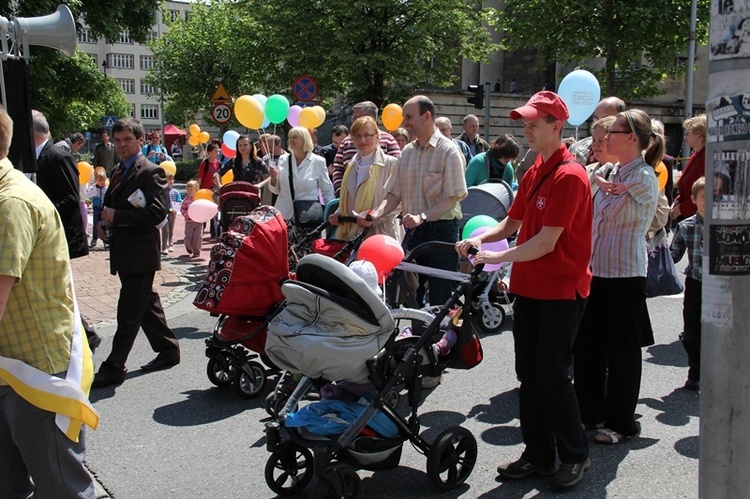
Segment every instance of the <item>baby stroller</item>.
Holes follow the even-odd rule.
[[[269,324],[266,352],[280,367],[301,371],[304,376],[275,421],[266,422],[267,447],[271,454],[265,468],[265,479],[272,491],[281,495],[295,495],[309,484],[314,475],[319,478],[314,495],[318,497],[361,497],[363,487],[355,469],[379,470],[397,467],[404,442],[409,441],[427,457],[427,473],[430,481],[441,490],[453,490],[467,480],[476,461],[477,444],[473,435],[462,427],[445,429],[431,444],[421,438],[417,411],[421,398],[421,375],[434,376],[447,367],[468,369],[478,364],[482,357],[481,345],[474,329],[471,310],[453,326],[458,333],[458,340],[447,356],[438,356],[431,347],[442,335],[441,324],[458,302],[470,293],[476,274],[457,286],[449,301],[433,315],[419,310],[390,311],[374,291],[350,269],[336,261],[319,255],[308,255],[299,261],[296,281],[288,281],[281,287],[288,304]],[[355,383],[372,382],[372,395],[367,404],[345,404],[349,423],[332,431],[317,431],[305,422],[306,406],[298,410],[299,402],[307,391],[321,380],[344,380]],[[421,334],[401,337],[393,316],[420,319],[426,324]],[[408,409],[400,410],[392,395],[398,386],[407,389]]]
[[[260,203],[260,196],[258,188],[250,182],[236,181],[221,186],[219,193],[219,202],[220,222],[222,231],[226,231],[233,220],[238,217],[249,215]]]
[[[271,371],[278,370],[265,354],[266,327],[284,299],[281,290],[281,283],[289,277],[287,247],[286,225],[278,210],[269,206],[261,206],[248,215],[237,218],[221,236],[219,241],[212,249],[206,278],[199,288],[194,302],[195,306],[219,316],[211,338],[206,340],[207,374],[210,381],[217,386],[233,385],[236,391],[243,397],[255,397],[261,392],[267,377],[267,369],[254,359],[260,358]]]

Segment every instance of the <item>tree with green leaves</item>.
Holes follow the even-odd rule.
[[[220,0],[209,4],[193,4],[191,14],[187,20],[179,20],[169,23],[169,31],[149,44],[155,56],[155,65],[146,80],[159,87],[165,93],[165,116],[171,123],[184,124],[210,105],[210,98],[218,82],[222,81],[233,96],[259,92],[261,83],[266,83],[260,70],[262,53],[259,48],[263,41],[259,38],[257,24],[242,7],[231,1]]]
[[[189,20],[172,23],[168,33],[151,45],[157,59],[149,81],[161,87],[167,97],[167,115],[179,123],[199,110],[207,108],[210,93],[220,79],[234,96],[257,93],[281,93],[292,99],[291,84],[300,75],[311,75],[319,84],[319,99],[326,99],[342,93],[351,102],[370,100],[379,105],[391,101],[401,101],[423,88],[450,87],[457,78],[455,69],[462,57],[483,61],[496,46],[491,43],[489,30],[494,11],[463,0],[352,0],[315,0],[304,2],[289,0],[242,0],[238,2],[219,0],[206,5],[195,4]]]
[[[585,2],[578,0],[505,0],[505,10],[499,15],[499,24],[504,35],[502,45],[507,50],[532,47],[538,49],[540,66],[545,67],[554,62],[578,64],[594,73],[602,84],[602,92],[606,95],[616,95],[626,100],[650,97],[664,92],[658,86],[669,75],[678,76],[684,73],[685,65],[677,62],[687,49],[690,38],[690,2],[682,0],[596,0]],[[698,0],[696,43],[705,43],[708,35],[709,0]],[[586,67],[584,61],[599,57],[605,60],[603,69]]]
[[[91,59],[83,53],[69,59],[57,50],[32,45],[29,50],[32,106],[46,114],[54,137],[60,137],[69,131],[75,131],[101,126],[104,115],[130,116],[131,108],[117,82],[112,78],[101,74]],[[155,23],[160,0],[77,0],[63,2],[71,9],[74,19],[84,21],[95,37],[103,37],[111,41],[116,40],[122,30],[129,29],[132,39],[145,42]],[[0,11],[4,16],[27,17],[38,17],[53,13],[60,2],[56,0],[18,0],[15,4],[9,0],[0,0]]]

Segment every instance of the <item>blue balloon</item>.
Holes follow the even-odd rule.
[[[256,99],[261,105],[265,109],[266,103],[268,99],[265,95],[261,94],[255,94],[251,96]],[[262,123],[260,127],[262,129],[269,127],[270,123],[269,118],[265,114],[264,110],[264,117]]]
[[[228,130],[230,131],[225,132],[223,136],[223,143],[231,150],[236,150],[236,144],[238,139],[240,135],[239,133],[233,130]]]
[[[594,112],[600,99],[601,91],[599,83],[595,76],[588,71],[579,69],[568,74],[562,81],[558,89],[558,94],[566,104],[569,110],[570,116],[567,121],[573,126],[578,126],[585,122]]]

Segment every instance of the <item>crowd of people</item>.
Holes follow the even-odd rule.
[[[640,109],[630,109],[617,97],[604,98],[596,109],[590,138],[565,144],[562,130],[569,115],[567,105],[553,92],[541,91],[509,115],[523,124],[525,139],[535,158],[521,179],[516,166],[522,147],[513,135],[501,135],[489,143],[479,137],[479,118],[469,114],[462,120],[463,134],[454,139],[450,119],[438,116],[432,100],[418,94],[403,104],[403,125],[391,133],[378,129],[378,107],[368,100],[354,105],[351,128],[338,124],[332,131],[330,146],[318,147],[317,132],[298,126],[288,132],[287,152],[277,135],[239,136],[234,159],[223,158],[219,142],[210,142],[183,199],[173,186],[174,178],[159,165],[172,159],[156,131],[147,136],[137,119],[120,119],[93,152],[97,168],[89,185],[80,185],[73,155],[79,136],[53,146],[43,114],[33,112],[38,162],[37,189],[5,159],[12,132],[10,118],[0,108],[0,209],[13,209],[17,238],[4,238],[0,286],[0,353],[28,364],[54,378],[63,376],[79,350],[68,348],[77,335],[88,339],[80,348],[94,350],[102,340],[76,311],[68,271],[69,259],[86,255],[101,239],[110,253],[110,269],[122,283],[112,350],[94,377],[79,384],[83,391],[124,383],[128,355],[141,328],[157,357],[140,368],[146,371],[168,369],[180,363],[180,346],[165,317],[159,295],[153,289],[154,275],[175,244],[174,225],[178,211],[185,217],[184,243],[190,256],[201,256],[204,224],[190,219],[190,206],[200,188],[217,193],[231,171],[232,180],[253,183],[266,204],[273,204],[287,222],[294,249],[303,255],[311,249],[298,244],[311,228],[302,223],[299,200],[324,205],[338,197],[338,207],[326,218],[341,239],[352,239],[370,226],[369,235],[387,234],[410,250],[422,243],[437,241],[453,244],[456,251],[433,251],[418,257],[417,264],[455,272],[460,258],[476,247],[475,263],[513,263],[509,289],[515,297],[513,327],[524,452],[518,460],[498,467],[499,476],[515,480],[534,475],[551,476],[555,486],[566,488],[579,484],[590,465],[588,441],[614,446],[640,433],[634,416],[641,384],[641,347],[653,343],[645,292],[649,241],[674,229],[672,256],[676,262],[688,252],[683,341],[690,365],[685,389],[698,390],[700,385],[700,299],[706,129],[706,115],[686,120],[687,143],[695,150],[677,183],[677,194],[670,204],[672,181],[660,188],[659,174],[667,174],[663,128]],[[58,467],[70,476],[54,487],[89,491],[90,483],[82,474],[83,440],[56,437],[27,455],[26,434],[39,431],[26,418],[54,418],[55,412],[40,408],[18,396],[0,378],[0,435],[25,435],[0,439],[0,457],[16,456],[25,466],[18,467],[14,481],[31,484],[31,476]],[[471,186],[502,180],[518,191],[505,219],[479,236],[460,240],[461,203]],[[36,287],[57,327],[35,323],[17,306],[22,287]],[[450,296],[453,284],[444,278],[420,276],[416,292],[420,304],[440,305]],[[482,251],[482,244],[518,235],[514,245],[503,251]],[[33,329],[51,346],[42,350],[22,339]],[[45,245],[28,245],[23,231],[45,232]],[[94,225],[87,241],[87,206],[92,206]],[[221,225],[214,219],[208,225],[212,237],[220,236]]]

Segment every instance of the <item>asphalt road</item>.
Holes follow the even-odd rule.
[[[168,309],[169,323],[181,340],[182,364],[170,370],[149,374],[137,368],[154,357],[144,336],[140,334],[128,363],[131,371],[124,385],[92,391],[92,399],[102,418],[99,430],[87,434],[88,450],[87,463],[107,492],[117,499],[274,497],[264,482],[263,469],[270,454],[265,449],[263,398],[272,386],[270,380],[260,398],[243,400],[230,388],[215,388],[207,379],[204,343],[216,321],[205,312],[193,309],[190,297]],[[686,356],[677,338],[681,328],[681,296],[649,300],[657,344],[643,350],[643,379],[638,413],[641,435],[616,446],[591,445],[592,467],[579,487],[565,494],[570,498],[638,497],[659,498],[698,497],[698,395],[681,388],[686,378]],[[523,450],[517,416],[517,383],[514,371],[512,335],[509,331],[481,338],[486,360],[471,371],[447,371],[441,385],[426,393],[420,412],[424,438],[431,442],[441,431],[458,424],[470,430],[479,443],[477,464],[464,487],[444,494],[440,497],[550,497],[557,494],[545,478],[531,478],[519,481],[499,481],[495,469],[501,463],[516,459]],[[439,494],[426,477],[426,459],[407,443],[404,447],[400,468],[378,472],[361,472],[366,497],[427,497]],[[97,365],[109,351],[114,327],[101,329],[105,340],[96,355]],[[308,485],[301,497],[309,495],[313,488]]]

